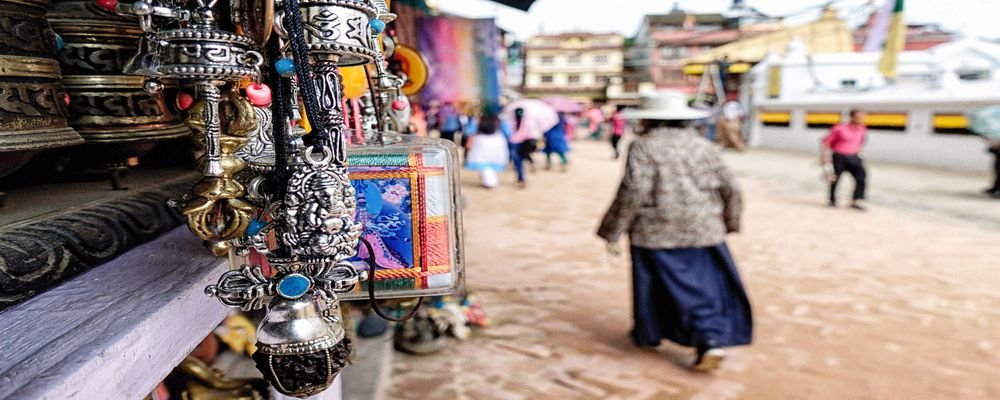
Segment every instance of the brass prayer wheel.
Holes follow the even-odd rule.
[[[48,0],[0,0],[0,158],[15,157],[8,152],[21,152],[17,157],[23,156],[25,151],[34,151],[83,143],[82,139],[68,124],[67,118],[66,93],[61,82],[60,66],[55,58],[57,37],[45,19],[45,12],[49,4]]]
[[[52,29],[63,38],[65,45],[58,53],[64,76],[64,84],[70,96],[70,123],[88,143],[129,143],[148,142],[187,136],[190,131],[168,104],[162,91],[151,93],[144,90],[142,76],[123,75],[123,69],[128,60],[138,52],[139,39],[143,33],[136,18],[118,15],[100,8],[92,1],[56,1],[48,16]],[[176,87],[176,83],[161,81],[168,87]]]

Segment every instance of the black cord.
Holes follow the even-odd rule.
[[[299,5],[299,0],[285,0],[285,15],[284,22],[289,35],[290,45],[294,59],[294,63],[299,83],[299,90],[306,110],[299,110],[305,113],[312,128],[312,134],[304,138],[307,144],[313,146],[333,145],[327,131],[328,127],[323,126],[323,122],[320,116],[320,107],[306,42],[301,11]]]
[[[418,298],[417,304],[407,314],[400,318],[395,318],[388,315],[381,307],[378,303],[375,297],[375,278],[376,272],[379,267],[376,260],[373,248],[369,242],[363,238],[359,238],[359,242],[366,246],[369,256],[367,260],[369,267],[369,271],[368,288],[370,304],[377,315],[386,320],[393,322],[402,322],[410,319],[414,317],[424,301],[423,297]]]
[[[290,140],[288,121],[291,114],[291,89],[290,80],[281,76],[273,65],[268,81],[272,89],[273,97],[271,106],[273,139],[275,150],[274,171],[272,175],[272,185],[275,198],[283,198],[286,191],[287,179],[289,174],[288,159]],[[268,45],[268,60],[278,60],[283,56],[279,43],[275,40]]]

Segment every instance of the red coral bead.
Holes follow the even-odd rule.
[[[392,103],[392,108],[397,111],[401,111],[407,108],[408,106],[406,102],[399,100],[397,100]]]
[[[181,92],[177,94],[176,103],[178,110],[186,110],[190,108],[194,102],[194,97],[190,94],[185,92]]]
[[[115,11],[119,2],[117,1],[119,0],[96,0],[96,5],[107,10],[111,11]]]

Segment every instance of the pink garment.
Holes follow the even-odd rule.
[[[856,155],[861,152],[862,147],[865,142],[867,130],[866,125],[851,124],[840,124],[832,127],[830,133],[823,139],[823,143],[829,147],[835,153],[847,155]]]
[[[525,118],[523,119],[520,127],[514,132],[509,141],[512,144],[522,143],[528,140],[537,140],[542,137],[543,133],[536,122]]]
[[[627,121],[623,113],[621,112],[615,112],[611,118],[612,130],[612,134],[616,136],[620,136],[624,135]]]
[[[595,107],[587,111],[586,116],[589,121],[589,129],[591,132],[595,131],[600,127],[598,126],[606,120],[603,113],[600,109]]]

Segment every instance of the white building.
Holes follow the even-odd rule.
[[[800,43],[793,42],[782,57],[772,54],[753,68],[746,92],[750,94],[751,123],[750,128],[751,143],[768,148],[814,152],[818,151],[820,140],[832,125],[846,120],[849,109],[859,109],[868,112],[869,137],[865,152],[867,158],[874,160],[970,171],[988,170],[991,161],[983,140],[967,131],[966,113],[977,108],[1000,104],[1000,45],[969,38],[920,51],[906,51],[899,55],[899,80],[888,84],[876,69],[881,53],[838,53],[807,55]]]

